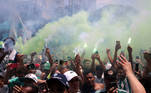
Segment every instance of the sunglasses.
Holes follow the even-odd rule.
[[[92,79],[94,77],[85,77],[88,79]]]

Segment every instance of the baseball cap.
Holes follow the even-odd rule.
[[[40,70],[36,70],[35,74],[38,78],[41,77],[42,72]]]
[[[106,65],[105,66],[105,67],[107,70],[111,68],[112,66],[113,65],[109,62],[108,61]]]
[[[24,77],[29,78],[33,79],[37,84],[38,80],[38,79],[36,75],[31,73],[28,74]]]
[[[39,68],[40,66],[40,64],[36,63],[38,64],[34,64],[36,68]]]
[[[57,73],[58,74],[53,74],[50,79],[47,80],[47,82],[48,86],[59,81],[59,83],[63,84],[66,88],[69,88],[69,85],[66,77],[65,76],[65,75]]]
[[[75,77],[77,77],[78,76],[76,72],[70,70],[70,71],[65,72],[64,74],[66,77],[68,81],[69,81]]]
[[[47,61],[44,65],[44,70],[49,70],[50,68],[50,63]]]

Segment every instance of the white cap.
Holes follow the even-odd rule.
[[[38,77],[37,79],[37,76],[35,74],[29,73],[31,74],[28,74],[24,77],[29,78],[33,79],[37,84]]]
[[[38,77],[40,77],[42,73],[40,70],[36,70],[35,76],[36,75]]]
[[[107,64],[105,66],[107,70],[111,68],[112,66],[113,65],[109,62],[107,62]]]
[[[65,72],[64,74],[66,77],[69,82],[72,78],[73,78],[77,76],[78,76],[76,72],[70,70],[70,71]]]

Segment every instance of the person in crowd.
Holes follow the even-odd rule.
[[[38,93],[38,87],[32,84],[28,83],[25,84],[21,87],[20,87],[16,85],[13,87],[13,93]]]
[[[80,78],[76,72],[69,70],[70,71],[66,71],[64,74],[66,77],[68,81],[70,87],[69,88],[69,92],[72,93],[80,93]]]
[[[68,91],[69,87],[69,86],[66,76],[65,76],[62,74],[53,74],[50,79],[47,80],[47,84],[49,89],[49,93],[71,93]]]
[[[93,53],[90,60],[84,56],[86,52],[85,50],[83,54],[78,54],[74,57],[67,58],[69,60],[61,59],[57,59],[53,58],[53,56],[50,52],[49,48],[44,49],[47,57],[46,62],[39,63],[40,61],[36,62],[36,58],[37,52],[32,52],[30,56],[25,58],[24,55],[19,53],[14,49],[15,41],[13,38],[9,37],[2,42],[0,42],[0,93],[151,93],[151,68],[150,70],[151,63],[151,53],[148,51],[144,52],[144,57],[146,61],[146,64],[137,57],[136,61],[137,63],[134,62],[132,53],[133,49],[130,45],[127,47],[128,53],[128,60],[123,56],[127,55],[123,52],[120,53],[120,56],[118,56],[118,52],[121,48],[120,41],[116,41],[115,49],[113,59],[110,49],[106,49],[108,59],[108,63],[104,62],[100,55],[98,51]],[[25,61],[25,59],[29,58],[30,62]],[[96,64],[96,60],[98,63],[100,64]],[[142,77],[138,77],[139,74]],[[139,67],[141,65],[144,67]],[[143,74],[138,72],[143,72]]]
[[[142,84],[140,82],[136,77],[133,72],[132,67],[130,62],[128,62],[128,60],[122,55],[120,56],[118,56],[118,57],[120,61],[116,61],[121,65],[122,65],[123,68],[125,72],[131,87],[132,91],[132,93],[146,93],[146,91]]]
[[[86,73],[85,74],[85,81],[82,87],[82,93],[97,93],[104,92],[104,84],[98,83],[95,82],[95,78],[93,73],[92,72],[88,72]]]
[[[150,69],[151,63],[151,52],[149,51],[144,51],[143,55],[144,53],[144,58],[146,61],[146,66],[144,68],[143,75],[141,76],[143,76],[140,80],[141,82],[144,86],[147,92],[148,93],[150,93],[151,91],[151,67]]]
[[[0,75],[0,93],[9,93],[9,89],[7,85],[6,83],[5,85],[4,78],[4,77]]]
[[[93,72],[94,74],[95,72],[95,79],[96,77],[95,81],[98,83],[104,83],[103,73],[105,69],[105,67],[102,60],[101,60],[100,56],[98,52],[97,52],[93,54],[91,58],[92,58],[92,63],[91,68]],[[100,64],[96,66],[95,63],[95,61],[96,59],[99,63]]]

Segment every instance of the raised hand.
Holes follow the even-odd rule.
[[[51,53],[50,55],[50,51],[49,48],[46,48],[45,55],[48,57],[49,61],[49,62],[52,66],[53,62],[53,59]]]
[[[95,57],[99,62],[100,59],[100,55],[98,54],[96,54]]]
[[[146,62],[151,62],[151,53],[148,52],[150,51],[144,51],[144,58],[148,61]]]
[[[57,63],[53,63],[51,67],[50,68],[50,72],[51,72],[56,69],[56,67],[59,65]]]
[[[120,41],[116,41],[115,51],[114,52],[114,56],[113,63],[116,68],[118,66],[116,66],[117,54],[119,53],[117,53],[120,48],[121,48]]]
[[[81,58],[79,54],[77,54],[75,58],[75,64],[80,64],[81,60]]]
[[[118,57],[120,61],[117,60],[118,63],[122,65],[123,68],[127,75],[131,73],[133,73],[132,67],[130,62],[122,55],[120,56],[118,56]]]
[[[145,88],[143,86],[136,77],[133,72],[132,67],[130,62],[128,62],[126,58],[122,55],[118,57],[120,61],[116,61],[120,64],[121,64],[126,73],[127,76],[131,87],[133,93],[146,93]]]
[[[93,54],[92,53],[91,59],[93,60],[98,59],[96,60],[100,60],[100,55],[97,53]]]
[[[50,49],[48,48],[46,48],[46,54],[50,54]]]
[[[116,41],[115,51],[116,50],[117,52],[120,48],[121,49],[120,41]]]
[[[114,87],[110,88],[107,92],[108,93],[118,93],[118,88],[115,88]]]
[[[16,84],[13,88],[13,89],[15,92],[16,93],[24,93],[22,89],[22,88],[17,85]]]
[[[95,60],[95,54],[92,54],[91,57],[92,60]]]
[[[132,48],[129,44],[127,48],[128,52],[128,53],[132,53]]]
[[[107,55],[108,54],[110,53],[110,49],[108,47],[106,50]]]

